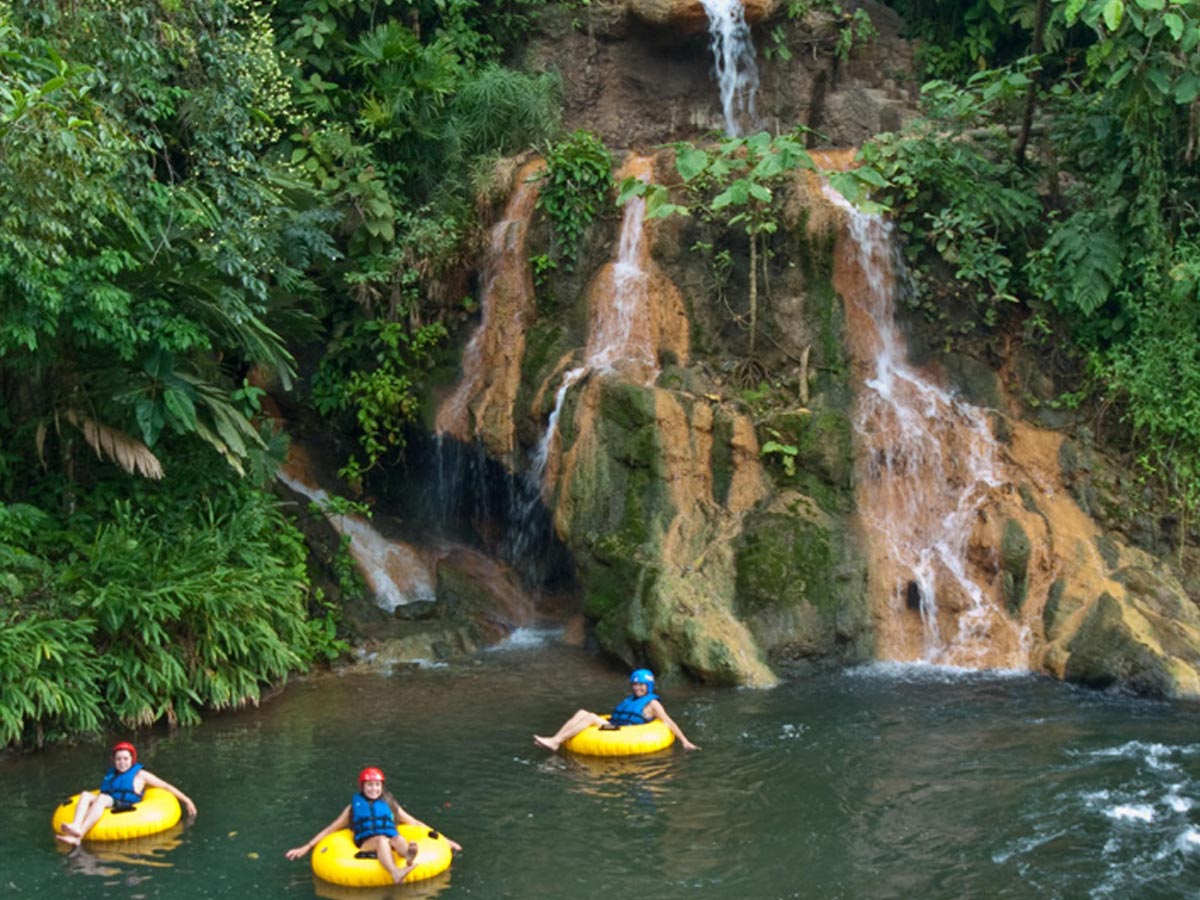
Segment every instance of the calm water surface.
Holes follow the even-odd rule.
[[[534,645],[493,651],[468,664],[379,676],[321,676],[294,683],[260,709],[215,718],[196,729],[139,736],[141,761],[188,792],[200,807],[198,819],[164,838],[132,847],[92,845],[69,855],[52,840],[48,819],[61,797],[98,782],[108,742],[0,761],[0,897],[81,898],[433,898],[781,900],[785,898],[1200,898],[1200,707],[1113,698],[1035,679],[881,668],[814,677],[765,692],[708,690],[684,684],[665,686],[666,706],[703,750],[689,755],[678,749],[640,759],[598,761],[545,754],[530,744],[533,731],[549,732],[578,706],[609,709],[623,688],[624,674],[582,651],[534,641]],[[423,884],[376,890],[339,889],[313,881],[307,861],[288,862],[282,854],[327,824],[349,800],[359,768],[380,764],[402,805],[466,846],[448,874]]]

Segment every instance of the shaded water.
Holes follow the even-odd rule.
[[[584,652],[533,641],[459,666],[376,676],[317,677],[295,684],[260,709],[216,718],[196,729],[140,738],[141,757],[151,770],[176,782],[196,800],[201,814],[157,858],[136,860],[62,854],[50,836],[49,817],[59,796],[97,779],[104,751],[95,745],[0,761],[0,839],[5,849],[0,885],[6,896],[172,898],[347,896],[314,883],[305,861],[289,863],[282,853],[310,837],[347,803],[360,766],[378,763],[404,806],[466,846],[447,876],[423,885],[352,892],[359,898],[713,898],[947,898],[1200,897],[1200,732],[1196,707],[1113,698],[1041,680],[911,668],[871,669],[819,676],[761,692],[665,685],[666,706],[703,750],[689,755],[677,749],[642,759],[592,761],[535,751],[529,735],[554,727],[579,705],[608,708],[622,687],[622,675]]]

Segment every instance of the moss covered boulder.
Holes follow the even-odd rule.
[[[845,521],[827,514],[812,498],[791,491],[777,498],[769,507],[749,517],[736,546],[736,611],[771,658],[786,661],[821,659],[846,662],[866,660],[872,653],[865,563],[858,558]]]

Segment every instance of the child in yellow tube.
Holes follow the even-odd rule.
[[[630,676],[631,695],[622,700],[616,707],[608,720],[597,714],[581,708],[567,720],[554,735],[549,737],[533,735],[535,745],[556,752],[563,743],[592,726],[597,726],[604,729],[630,725],[642,724],[658,719],[674,734],[685,750],[698,750],[698,746],[691,742],[666,711],[654,690],[654,675],[650,670],[642,668],[632,672]]]
[[[337,817],[305,844],[286,851],[286,857],[293,860],[302,857],[327,836],[343,828],[353,829],[355,843],[361,850],[374,852],[378,861],[388,872],[394,883],[401,883],[413,869],[419,846],[399,835],[396,825],[397,821],[432,831],[429,826],[404,810],[390,793],[384,790],[385,775],[378,767],[367,767],[359,775],[359,791]],[[403,868],[398,867],[392,857],[392,849],[406,861]],[[453,851],[461,851],[461,845],[443,835]]]
[[[131,743],[122,741],[112,747],[112,767],[108,769],[97,792],[84,791],[80,795],[72,821],[61,824],[61,833],[55,836],[59,841],[78,846],[107,809],[122,810],[133,808],[142,798],[147,787],[158,787],[174,795],[185,809],[189,817],[197,816],[197,808],[188,796],[170,783],[146,770],[137,760],[137,750]]]

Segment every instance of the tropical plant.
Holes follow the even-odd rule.
[[[536,205],[550,220],[555,240],[550,256],[554,269],[561,260],[562,268],[570,272],[576,263],[579,247],[586,230],[605,208],[612,181],[612,156],[601,140],[590,132],[578,130],[566,138],[547,147],[544,154],[546,165],[539,176],[540,184]]]
[[[364,473],[378,464],[387,452],[402,450],[405,444],[404,427],[418,413],[419,401],[414,389],[412,374],[432,364],[432,351],[446,335],[445,327],[436,322],[411,332],[403,323],[372,319],[360,322],[346,335],[335,340],[314,378],[313,395],[318,411],[326,416],[349,411],[354,417],[364,462],[353,456],[341,474],[353,483],[359,484]]]
[[[303,232],[307,249],[319,255],[332,252],[319,220],[305,215],[306,192],[260,161],[264,148],[279,134],[274,124],[288,115],[286,88],[272,55],[273,37],[265,20],[235,4],[216,4],[155,19],[150,8],[135,6],[122,13],[103,4],[82,3],[68,28],[56,8],[30,2],[2,20],[0,48],[8,63],[0,77],[0,290],[5,312],[0,325],[0,367],[8,427],[30,452],[74,472],[80,464],[69,431],[78,430],[93,449],[133,472],[157,478],[162,472],[155,445],[165,428],[209,444],[239,470],[257,436],[234,397],[236,367],[259,363],[287,382],[293,367],[282,337],[270,321],[274,309],[306,290],[292,249]],[[57,454],[46,455],[47,438],[57,441]]]
[[[695,204],[709,217],[720,217],[728,227],[735,227],[746,235],[750,262],[748,301],[748,362],[755,362],[758,325],[758,274],[766,238],[777,231],[778,226],[772,207],[774,189],[798,168],[815,169],[815,165],[800,141],[792,135],[773,137],[764,132],[747,137],[726,139],[713,152],[682,141],[675,145],[676,168],[685,185],[690,189]],[[634,196],[645,197],[647,218],[655,218],[688,213],[690,207],[672,202],[666,188],[629,178],[621,186],[618,203],[624,203]]]

